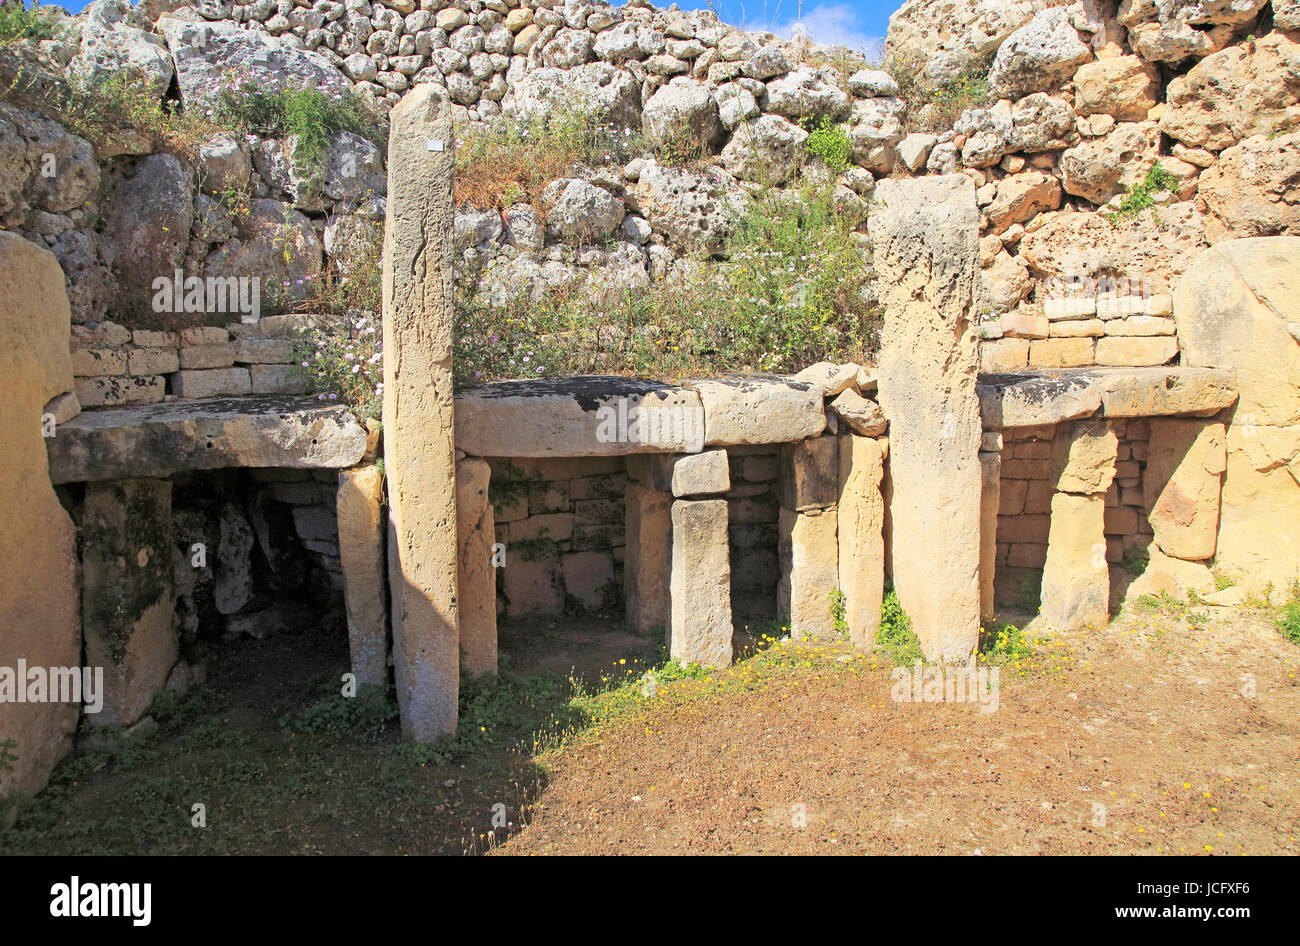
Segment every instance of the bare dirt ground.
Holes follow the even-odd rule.
[[[1280,637],[1266,612],[1207,608],[1199,613],[1169,608],[1123,615],[1108,628],[1066,635],[1041,648],[1043,658],[1001,668],[999,708],[983,714],[976,704],[894,703],[888,668],[835,647],[813,649],[805,663],[748,679],[743,665],[729,671],[743,689],[710,695],[708,685],[687,680],[678,689],[700,688],[694,698],[662,694],[631,718],[579,736],[571,745],[540,757],[549,775],[528,826],[496,850],[506,854],[845,853],[1055,854],[1210,853],[1217,855],[1295,853],[1300,804],[1300,650]]]
[[[502,630],[503,671],[498,682],[465,689],[456,741],[432,747],[403,743],[391,705],[364,711],[334,696],[347,659],[345,638],[323,631],[224,644],[212,660],[209,684],[178,705],[155,710],[162,727],[153,738],[115,754],[79,750],[0,839],[0,854],[955,853],[1293,853],[1300,810],[1300,649],[1282,638],[1266,611],[1166,607],[1124,615],[1108,628],[1037,642],[1033,653],[1000,666],[998,709],[984,714],[977,704],[899,703],[891,700],[890,662],[840,645],[777,644],[722,671],[687,673],[664,666],[655,642],[626,633],[609,620],[567,617],[505,625]],[[206,824],[193,823],[194,804],[206,807]]]

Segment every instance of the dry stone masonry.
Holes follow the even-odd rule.
[[[75,737],[110,745],[148,733],[152,699],[203,684],[214,642],[311,626],[346,637],[357,683],[396,691],[404,733],[426,743],[456,732],[461,678],[497,672],[499,627],[583,615],[663,638],[673,658],[714,668],[731,664],[737,636],[777,624],[787,634],[873,647],[889,582],[931,660],[966,662],[977,647],[980,620],[1011,604],[1054,628],[1089,628],[1143,594],[1195,592],[1214,600],[1290,587],[1300,570],[1300,219],[1298,215],[1300,8],[1288,0],[1184,4],[1132,0],[907,0],[892,17],[887,52],[928,89],[987,84],[990,93],[947,115],[856,54],[723,25],[710,13],[576,0],[257,0],[253,3],[98,0],[44,41],[16,41],[0,52],[0,81],[34,95],[77,77],[99,84],[123,70],[153,96],[206,110],[233,86],[359,94],[377,133],[332,132],[311,167],[292,138],[215,131],[187,154],[129,128],[90,144],[15,92],[0,103],[0,355],[4,360],[3,468],[17,499],[0,522],[0,664],[104,668],[105,711],[92,717],[70,703],[0,703],[0,738],[17,740],[18,764],[0,774],[0,796],[39,791]],[[875,363],[797,365],[798,373],[712,377],[527,377],[452,390],[453,300],[531,305],[665,284],[687,288],[716,262],[752,196],[812,178],[832,189],[871,270],[883,327]],[[471,130],[556,116],[578,103],[620,136],[643,135],[646,153],[568,169],[530,199],[488,209],[452,200],[457,143]],[[329,320],[304,303],[322,273],[348,277],[365,254],[382,261],[383,311],[348,314],[383,324],[383,425],[306,392],[294,341]],[[808,153],[811,131],[840,126],[849,160],[835,169]],[[203,319],[183,318],[190,288],[202,296]]]

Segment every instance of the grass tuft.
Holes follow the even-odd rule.
[[[919,660],[925,659],[917,637],[911,626],[910,619],[899,602],[896,590],[892,586],[887,588],[882,605],[880,625],[875,636],[875,649],[881,652],[897,666],[909,666]]]

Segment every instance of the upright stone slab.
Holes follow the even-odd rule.
[[[884,583],[884,500],[882,489],[884,459],[880,441],[872,438],[846,434],[840,436],[839,457],[840,480],[837,524],[839,587],[844,596],[845,621],[850,639],[856,647],[872,647],[879,625]]]
[[[728,509],[726,500],[674,501],[671,512],[672,528],[670,571],[669,655],[685,664],[691,663],[714,667],[729,666],[732,658],[732,619],[730,601],[730,571],[728,537]]]
[[[992,617],[995,611],[994,586],[996,572],[997,534],[998,515],[1001,498],[1001,453],[983,450],[979,455],[982,476],[980,518],[980,614],[982,618]]]
[[[1078,421],[1060,426],[1053,439],[1051,474],[1054,480],[1055,491],[1079,494],[1104,494],[1109,488],[1115,476],[1115,465],[1117,457],[1118,439],[1106,419],[1091,419]]]
[[[143,715],[155,694],[162,689],[178,656],[178,640],[173,621],[175,595],[172,550],[171,482],[162,480],[128,480],[87,484],[83,508],[82,533],[82,615],[86,662],[92,668],[103,667],[104,705],[99,713],[86,715],[90,725],[131,725]]]
[[[821,640],[832,640],[837,636],[831,597],[839,587],[839,569],[836,508],[832,506],[800,512],[781,507],[779,514],[778,555],[780,574],[778,589],[778,615],[788,618],[791,633]]]
[[[667,564],[670,552],[672,498],[670,494],[633,481],[627,485],[625,495],[626,540],[624,570],[625,623],[633,632],[644,634],[657,627],[667,630],[669,593]]]
[[[799,511],[828,507],[835,504],[839,488],[838,438],[834,436],[819,436],[781,445],[780,477],[778,485],[779,501],[784,508]]]
[[[1221,484],[1226,465],[1226,429],[1224,423],[1190,418],[1152,418],[1147,461],[1143,481],[1144,504],[1156,543],[1167,556],[1190,561],[1208,560],[1214,556],[1220,515]]]
[[[1077,494],[1058,492],[1052,497],[1047,556],[1042,578],[1040,617],[1053,627],[1071,629],[1087,625],[1102,626],[1108,621],[1109,569],[1105,554],[1104,527],[1104,495]]]
[[[1226,472],[1223,479],[1215,559],[1216,569],[1233,577],[1242,588],[1260,593],[1267,587],[1285,588],[1300,575],[1300,443],[1300,341],[1295,334],[1300,322],[1300,237],[1271,237],[1220,242],[1196,258],[1175,288],[1174,309],[1184,365],[1235,369],[1240,400],[1228,416]]]
[[[1052,468],[1056,490],[1052,498],[1047,551],[1041,586],[1041,618],[1052,626],[1068,630],[1086,625],[1101,626],[1107,622],[1110,584],[1104,530],[1105,495],[1114,480],[1118,439],[1105,419],[1079,420],[1059,428],[1053,441]]]
[[[74,388],[69,348],[70,314],[63,273],[53,253],[10,232],[0,232],[0,477],[5,485],[0,535],[0,667],[17,668],[19,659],[38,667],[80,667],[81,649],[74,526],[51,487],[41,409],[52,399]],[[33,794],[45,786],[50,771],[70,749],[80,710],[76,703],[0,703],[0,740],[13,739],[14,765],[0,773],[0,799],[12,793]]]
[[[493,509],[489,500],[490,467],[484,459],[468,458],[456,463],[456,476],[459,558],[458,572],[459,590],[460,643],[463,670],[471,676],[498,672],[495,570],[493,559],[495,536]]]
[[[978,355],[972,316],[978,268],[978,219],[973,182],[963,175],[880,181],[869,223],[874,269],[885,310],[877,394],[890,426],[892,570],[897,593],[928,658],[964,662],[978,642],[981,468],[978,458],[981,428],[976,386]]]
[[[459,684],[459,649],[457,583],[457,529],[452,371],[452,173],[454,145],[450,103],[441,86],[422,83],[405,96],[391,112],[383,271],[384,396],[383,415],[389,502],[391,617],[394,652],[394,675],[403,731],[418,741],[430,741],[456,731]]]
[[[358,683],[388,687],[388,619],[385,566],[385,534],[383,514],[383,478],[379,468],[372,465],[341,471],[336,499],[337,530],[345,596],[351,666]]]

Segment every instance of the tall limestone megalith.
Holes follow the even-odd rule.
[[[978,641],[980,601],[979,577],[981,470],[978,454],[982,434],[976,388],[978,349],[972,319],[978,267],[978,217],[973,182],[963,175],[906,180],[883,180],[877,189],[869,224],[875,276],[885,311],[878,379],[879,401],[890,421],[891,533],[894,584],[928,659],[962,661],[972,654]]]
[[[70,314],[62,270],[52,253],[12,233],[0,232],[0,475],[5,485],[5,503],[0,519],[0,666],[16,673],[21,659],[30,667],[80,668],[81,652],[74,527],[51,486],[41,410],[50,399],[74,388],[69,350]],[[8,767],[0,765],[0,799],[14,793],[32,794],[44,787],[51,769],[69,750],[81,707],[71,702],[0,702],[0,743],[13,740],[7,754],[18,757]]]
[[[1184,365],[1235,368],[1239,400],[1229,412],[1226,464],[1214,553],[1216,569],[1250,590],[1261,591],[1268,585],[1281,592],[1300,576],[1300,336],[1300,237],[1268,237],[1223,242],[1197,256],[1175,289],[1174,309]]]
[[[459,689],[458,575],[452,370],[452,204],[453,128],[448,94],[438,85],[424,84],[407,94],[391,112],[386,219],[383,261],[384,423],[386,472],[389,498],[391,625],[394,653],[394,674],[403,732],[421,742],[455,732]]]

